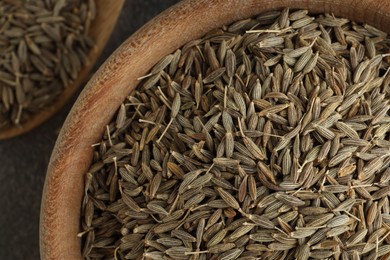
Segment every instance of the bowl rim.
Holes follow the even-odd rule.
[[[309,9],[312,13],[325,12],[331,12],[340,17],[345,17],[358,22],[364,21],[381,29],[390,32],[386,25],[390,25],[390,1],[382,0],[277,0],[272,1],[262,0],[183,0],[160,14],[146,24],[129,38],[111,55],[90,80],[78,98],[67,118],[56,142],[49,164],[42,197],[40,227],[40,247],[42,259],[61,259],[65,258],[82,259],[81,254],[80,239],[76,239],[80,220],[80,207],[83,194],[83,175],[88,169],[92,156],[92,145],[100,139],[105,127],[127,95],[136,85],[138,78],[146,74],[149,69],[161,58],[177,49],[190,40],[198,38],[214,28],[270,10],[280,9],[284,7]]]

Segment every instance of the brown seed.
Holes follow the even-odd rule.
[[[237,200],[229,193],[223,189],[221,188],[217,188],[217,190],[223,200],[231,207],[238,210],[239,208],[240,210],[240,206]]]
[[[129,196],[125,193],[123,193],[122,196],[123,201],[130,209],[135,211],[136,212],[140,212],[141,210],[141,209],[135,201]]]
[[[258,225],[263,228],[269,229],[273,229],[275,226],[271,221],[266,218],[259,215],[250,214],[249,216],[248,214],[248,218],[252,221],[257,225]]]
[[[355,258],[361,255],[370,259],[388,255],[387,239],[390,207],[388,201],[388,181],[390,177],[388,151],[390,143],[387,139],[390,123],[388,112],[387,88],[389,78],[385,71],[388,66],[386,35],[370,27],[326,14],[309,16],[307,10],[291,11],[285,8],[227,25],[208,33],[201,39],[191,41],[182,48],[160,60],[140,81],[139,86],[118,109],[116,116],[110,122],[102,139],[94,149],[93,162],[86,176],[81,220],[84,249],[88,258],[112,258],[112,251],[116,257],[161,259],[237,259],[300,259]],[[31,75],[28,80],[10,72],[23,69],[30,48],[23,36],[14,53],[9,55],[10,63],[0,74],[0,102],[16,121],[20,108],[12,110],[14,105],[28,102],[34,83],[41,76]],[[34,29],[28,34],[45,56],[45,51],[40,46],[59,32],[52,25],[57,16],[46,19],[45,32],[52,36],[34,36]],[[69,81],[81,59],[71,53],[60,61],[70,67],[62,70],[61,80]],[[43,59],[36,54],[29,64],[43,72],[55,65],[55,59]],[[21,30],[6,30],[10,38],[21,34]],[[68,36],[66,46],[71,46],[76,39]],[[122,234],[121,239],[115,239],[115,234]]]
[[[347,240],[346,243],[347,246],[351,246],[356,244],[362,241],[366,235],[368,231],[367,229],[362,229],[358,231]]]
[[[247,194],[248,186],[247,187],[248,181],[248,176],[245,176],[241,183],[239,187],[238,196],[239,202],[241,202],[242,203],[245,198],[246,194]]]
[[[373,194],[372,193],[372,198],[373,200],[377,200],[384,197],[388,195],[390,191],[390,187],[388,186],[383,188],[382,188],[377,191]]]
[[[252,200],[255,201],[257,198],[257,192],[256,181],[254,177],[252,176],[254,175],[249,175],[248,180],[248,186],[249,194]]]
[[[274,47],[279,45],[283,43],[284,42],[284,38],[282,37],[273,37],[266,39],[257,44],[261,48],[265,48]]]
[[[275,199],[276,198],[287,205],[291,206],[295,206],[297,207],[305,205],[305,202],[301,200],[300,199],[290,195],[282,193],[276,193],[275,195]]]
[[[208,75],[208,76],[203,79],[203,83],[206,84],[210,83],[216,80],[223,75],[224,72],[225,74],[226,68],[221,67],[223,68],[219,68],[214,71]]]
[[[194,237],[190,234],[189,233],[179,229],[176,229],[171,231],[172,236],[176,237],[183,241],[194,242],[196,242],[196,238]]]
[[[292,238],[297,238],[297,239],[301,238],[305,238],[310,236],[316,232],[316,229],[301,229],[293,231],[290,235]]]
[[[230,234],[226,239],[226,241],[234,241],[251,231],[255,226],[255,225],[250,224],[248,225],[243,225],[239,227]]]
[[[225,229],[220,230],[218,233],[217,233],[209,240],[207,244],[207,248],[209,248],[218,244],[224,239],[227,233],[227,230]]]

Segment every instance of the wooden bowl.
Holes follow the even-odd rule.
[[[185,0],[162,13],[147,24],[122,44],[110,58],[106,61],[89,82],[79,97],[68,117],[58,139],[50,161],[43,193],[41,213],[40,234],[41,255],[43,259],[82,259],[80,239],[76,236],[80,227],[80,210],[83,193],[83,175],[88,169],[91,162],[93,149],[91,145],[99,141],[105,128],[124,99],[136,86],[138,77],[143,76],[160,59],[180,47],[187,42],[200,37],[210,30],[240,19],[248,18],[262,12],[283,7],[308,9],[312,12],[331,12],[340,17],[345,17],[355,21],[368,23],[386,31],[390,32],[390,1],[384,0],[284,0]]]
[[[20,125],[15,125],[0,131],[0,140],[1,140],[17,136],[27,132],[38,126],[47,120],[61,109],[76,91],[85,81],[89,75],[89,73],[104,48],[109,37],[115,25],[120,13],[124,0],[107,1],[105,0],[95,0],[96,4],[96,17],[91,25],[90,34],[91,38],[95,41],[95,46],[93,47],[88,55],[89,60],[89,64],[86,64],[79,73],[78,77],[69,85],[64,90],[56,102],[46,107],[41,111],[33,115],[25,122]]]

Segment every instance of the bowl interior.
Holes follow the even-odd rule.
[[[59,111],[76,91],[85,81],[89,75],[89,73],[103,49],[115,25],[120,13],[121,8],[125,0],[116,0],[111,3],[104,0],[95,0],[97,13],[96,12],[96,17],[91,24],[90,35],[95,42],[95,46],[93,47],[88,55],[89,63],[84,66],[75,80],[70,85],[66,86],[64,90],[56,102],[44,108],[39,112],[31,116],[28,121],[21,124],[0,131],[0,140],[10,138],[27,132],[38,126],[44,122]]]
[[[60,258],[71,255],[73,259],[82,259],[81,254],[80,240],[75,236],[79,231],[81,201],[84,192],[83,181],[83,174],[88,170],[92,157],[92,144],[100,140],[102,133],[116,111],[127,95],[135,88],[138,78],[142,76],[160,59],[183,45],[190,40],[198,38],[211,30],[238,20],[250,17],[262,12],[287,7],[298,9],[307,9],[313,13],[330,12],[340,17],[345,17],[354,21],[368,23],[381,29],[390,32],[390,1],[383,1],[366,0],[359,1],[351,0],[277,0],[273,1],[259,0],[185,0],[164,12],[155,18],[127,40],[115,52],[104,64],[89,82],[78,99],[67,119],[58,139],[50,161],[43,196],[41,214],[41,254],[43,259]]]

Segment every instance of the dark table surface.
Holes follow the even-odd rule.
[[[77,95],[54,117],[28,134],[6,141],[0,141],[0,259],[39,259],[39,220],[41,196],[47,165],[59,131]],[[180,0],[126,0],[125,4],[113,33],[103,53],[95,67],[95,71],[122,42],[144,24],[159,13]]]

